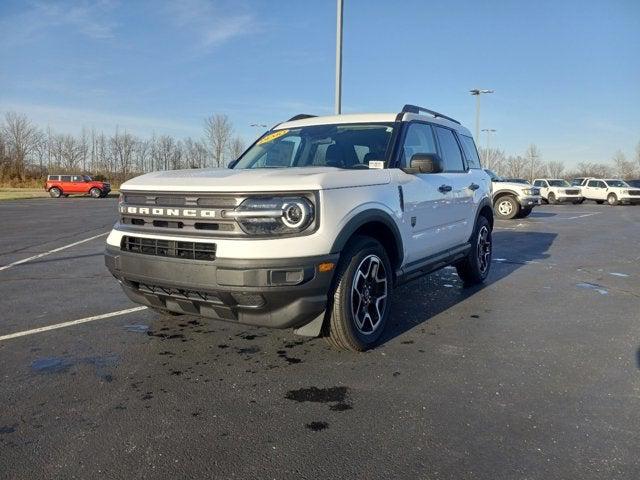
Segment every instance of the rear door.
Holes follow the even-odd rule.
[[[72,177],[69,175],[63,175],[61,176],[60,177],[60,186],[62,190],[65,194],[73,193],[73,188]]]
[[[472,232],[476,210],[473,206],[476,190],[472,185],[478,185],[479,177],[467,168],[461,147],[458,141],[456,133],[451,129],[442,126],[434,125],[440,156],[442,158],[444,171],[440,176],[444,187],[450,190],[447,197],[448,201],[446,208],[447,219],[446,227],[449,231],[449,247],[453,247],[467,242]]]

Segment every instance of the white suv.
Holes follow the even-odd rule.
[[[310,336],[325,335],[336,348],[363,350],[377,342],[389,318],[391,289],[400,284],[448,265],[455,265],[461,279],[468,285],[485,281],[491,266],[493,216],[489,176],[482,170],[472,135],[457,121],[427,109],[406,104],[400,113],[345,115],[322,117],[299,115],[276,126],[259,138],[229,169],[205,169],[156,172],[138,177],[121,185],[120,218],[107,239],[105,263],[133,301],[165,313],[197,315],[247,324],[281,328],[294,327],[297,333]]]
[[[533,183],[534,186],[540,188],[540,194],[543,200],[550,204],[569,202],[576,204],[581,203],[583,199],[581,188],[577,186],[573,186],[567,181],[563,179],[535,179]]]
[[[599,204],[606,202],[611,205],[626,204],[640,204],[640,189],[632,187],[622,180],[618,179],[600,179],[590,178],[585,180],[581,188],[585,199],[595,201]]]
[[[500,219],[510,219],[527,217],[531,212],[535,206],[540,205],[542,201],[540,195],[539,189],[528,183],[523,183],[505,180],[494,172],[486,168],[485,171],[490,177],[492,182],[491,189],[495,215]]]

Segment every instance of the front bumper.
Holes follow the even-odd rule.
[[[105,265],[119,281],[128,297],[136,303],[183,314],[189,314],[252,325],[280,328],[299,327],[306,324],[325,311],[334,271],[320,272],[317,265],[326,262],[337,263],[339,254],[294,259],[258,260],[219,259],[208,261],[160,257],[123,251],[108,244],[105,253]]]
[[[532,208],[538,205],[541,205],[542,201],[540,196],[521,196],[517,197],[519,203],[521,207],[526,208]]]

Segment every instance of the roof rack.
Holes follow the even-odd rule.
[[[287,120],[288,121],[292,121],[310,118],[316,117],[318,115],[304,114],[299,114],[297,115],[296,115]]]
[[[424,112],[428,114],[432,115],[436,118],[442,118],[453,122],[460,125],[462,124],[458,121],[441,113],[415,105],[405,104],[401,112],[402,113],[410,113],[419,114],[420,112]]]

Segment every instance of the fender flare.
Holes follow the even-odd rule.
[[[383,223],[393,234],[400,262],[404,257],[404,248],[401,234],[393,218],[385,211],[378,209],[370,209],[359,213],[350,219],[337,236],[332,245],[331,250],[332,253],[338,253],[342,251],[350,237],[361,227],[367,223],[376,222]]]
[[[473,231],[475,233],[476,228],[479,216],[481,212],[484,207],[488,207],[492,214],[489,220],[491,224],[492,229],[494,223],[493,214],[493,198],[484,197],[479,203],[475,213],[474,226]],[[473,232],[472,234],[473,237]]]
[[[513,195],[517,198],[519,194],[515,191],[510,189],[503,189],[497,191],[492,194],[492,200],[499,195],[504,194],[504,193]]]

